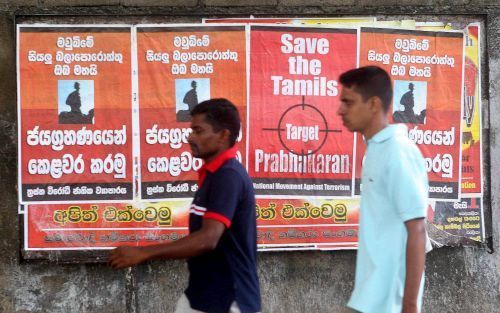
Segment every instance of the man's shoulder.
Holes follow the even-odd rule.
[[[386,144],[383,149],[388,157],[388,162],[393,163],[397,161],[397,160],[401,161],[408,160],[417,160],[424,159],[421,152],[417,145],[406,136],[399,135],[395,136],[386,142]]]
[[[236,171],[245,170],[245,169],[242,163],[235,158],[231,158],[225,162],[224,163],[219,169],[218,171],[232,171],[230,170]]]
[[[244,167],[237,159],[234,158],[227,161],[216,171],[215,171],[214,175],[218,177],[242,177],[240,178],[245,179],[250,176],[249,175]]]
[[[395,135],[389,140],[388,141],[388,148],[390,149],[406,151],[407,150],[411,150],[408,152],[414,152],[419,149],[418,148],[416,144],[405,134],[400,133]]]

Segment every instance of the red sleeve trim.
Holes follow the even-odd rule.
[[[217,220],[218,221],[222,223],[228,228],[231,226],[231,221],[226,217],[225,216],[218,213],[212,212],[207,212],[204,214],[204,218]]]

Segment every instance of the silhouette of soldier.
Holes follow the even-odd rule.
[[[66,104],[71,107],[71,112],[76,113],[81,113],[80,106],[81,108],[81,100],[79,91],[80,87],[80,83],[76,82],[75,81],[74,86],[75,91],[71,92],[68,96],[66,100]]]
[[[408,86],[409,90],[400,98],[400,104],[404,107],[404,111],[398,111],[394,112],[393,117],[394,122],[399,123],[424,124],[425,119],[426,115],[426,110],[422,110],[420,114],[418,115],[415,114],[413,109],[415,104],[414,101],[414,84],[410,82]]]
[[[191,88],[185,95],[183,99],[183,103],[187,104],[188,108],[187,110],[179,110],[177,113],[177,121],[183,122],[187,122],[191,121],[191,116],[190,112],[199,104],[198,100],[196,88],[197,88],[197,82],[193,80],[191,83],[192,90]]]
[[[81,113],[81,108],[80,85],[78,82],[75,82],[74,87],[75,90],[69,94],[66,100],[66,104],[71,108],[71,112],[65,111],[60,113],[59,118],[59,124],[93,124],[94,111],[92,108],[87,115]]]

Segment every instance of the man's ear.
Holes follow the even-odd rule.
[[[221,133],[221,137],[220,137],[223,142],[225,142],[229,143],[230,141],[230,136],[231,134],[229,129],[223,128],[225,129],[222,129],[220,133]]]
[[[370,108],[374,113],[379,112],[384,110],[382,100],[378,97],[376,96],[374,96],[369,99]]]

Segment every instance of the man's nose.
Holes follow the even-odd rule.
[[[342,103],[338,108],[336,112],[337,115],[342,116],[344,113],[344,109]]]

